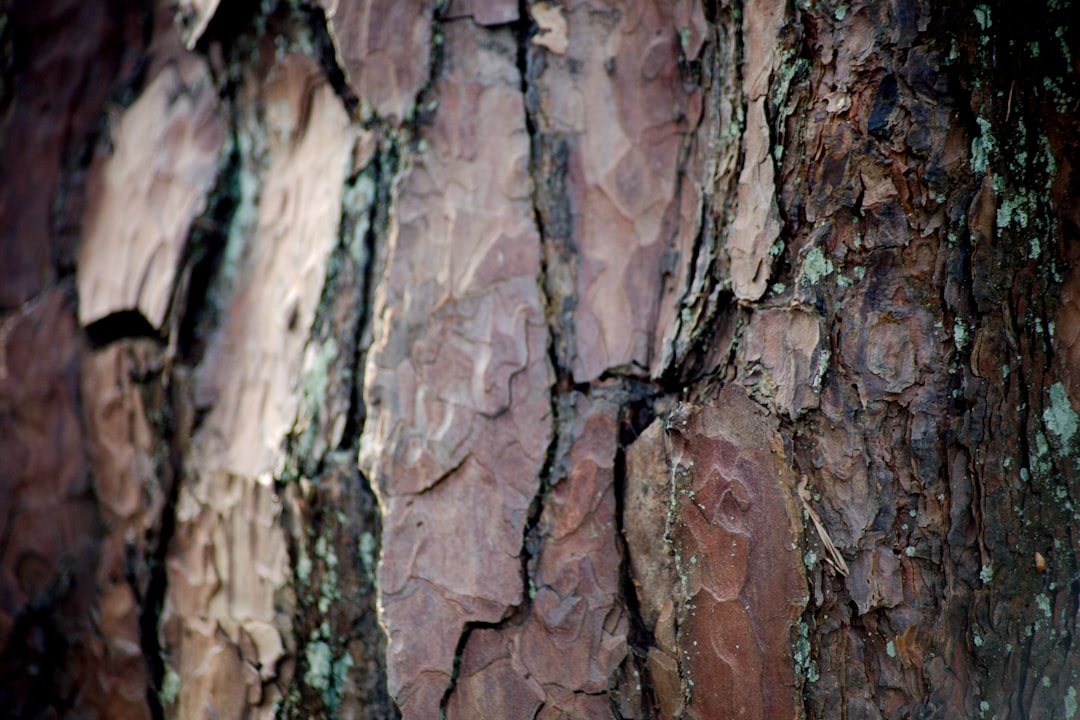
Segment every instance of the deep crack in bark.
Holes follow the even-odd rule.
[[[496,623],[480,622],[467,622],[456,645],[451,680],[440,702],[440,717],[445,718],[447,705],[457,685],[463,654],[474,629],[497,629],[524,616],[531,607],[533,582],[530,564],[538,557],[542,541],[539,527],[544,507],[544,498],[551,486],[551,478],[558,453],[560,435],[559,420],[559,408],[564,370],[560,367],[556,354],[557,335],[549,319],[547,326],[549,361],[557,378],[550,391],[551,434],[539,476],[540,484],[530,504],[523,532],[520,552],[522,595],[521,603],[502,620]],[[537,278],[545,308],[551,304],[543,278],[547,271],[545,255],[542,249],[545,240],[544,223],[537,204],[537,187],[534,179],[537,136],[537,130],[532,118],[528,98],[529,89],[528,46],[536,28],[529,15],[527,0],[518,0],[519,19],[508,26],[515,36],[517,50],[516,63],[519,74],[525,123],[529,137],[530,157],[531,202],[534,222],[541,245],[540,259],[541,277]]]

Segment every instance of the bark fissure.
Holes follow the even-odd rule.
[[[659,717],[659,710],[647,659],[649,650],[657,645],[654,633],[642,615],[641,604],[636,587],[640,582],[635,578],[630,558],[630,550],[626,537],[625,518],[629,477],[626,464],[626,450],[654,420],[653,403],[658,393],[655,388],[648,388],[643,396],[634,397],[632,393],[620,407],[619,438],[614,463],[615,517],[616,542],[619,550],[619,598],[625,605],[629,616],[628,651],[626,662],[632,663],[634,679],[641,685],[637,695],[645,715],[642,720]],[[611,693],[611,705],[613,717],[622,719],[616,691]],[[629,687],[615,688],[634,697]]]
[[[172,481],[167,490],[165,502],[160,521],[160,532],[148,562],[150,574],[139,616],[140,641],[149,672],[149,681],[147,689],[147,704],[154,720],[165,720],[165,708],[160,696],[165,688],[166,669],[160,633],[160,619],[168,586],[166,567],[168,550],[176,528],[176,506],[184,476],[182,458],[185,448],[187,430],[172,425],[172,431],[167,434],[172,468]],[[180,393],[190,393],[190,388],[177,383],[175,379],[166,379],[172,390],[172,402],[176,403]],[[128,580],[133,592],[138,595],[138,585],[133,573]],[[177,417],[180,426],[194,418]],[[191,403],[189,398],[180,398],[179,403]]]
[[[371,315],[375,297],[375,285],[379,238],[384,237],[389,223],[389,210],[392,203],[392,185],[400,170],[397,143],[382,136],[386,147],[377,149],[371,161],[373,169],[373,180],[376,190],[375,200],[367,211],[367,226],[363,234],[362,245],[365,260],[362,270],[363,295],[356,331],[352,341],[354,358],[351,363],[349,409],[340,444],[340,449],[357,450],[366,417],[366,410],[363,400],[363,373],[366,347],[371,333]],[[348,213],[343,212],[343,223],[347,221]]]
[[[453,674],[439,704],[441,718],[446,718],[449,703],[458,683],[463,656],[474,632],[479,629],[498,631],[521,624],[529,614],[535,589],[532,567],[544,544],[540,523],[544,510],[544,499],[550,488],[560,443],[560,401],[566,373],[561,367],[556,356],[557,330],[549,321],[547,325],[548,336],[547,357],[556,374],[556,381],[551,385],[549,393],[551,432],[538,476],[540,482],[529,504],[523,529],[519,554],[520,562],[521,602],[497,623],[468,622],[458,640],[454,655]],[[542,246],[548,241],[537,199],[538,188],[535,181],[536,129],[528,101],[529,89],[528,46],[536,28],[530,18],[526,0],[518,0],[519,19],[508,26],[515,40],[515,62],[524,112],[524,120],[529,139],[530,202],[533,222]],[[540,252],[540,274],[537,281],[542,290],[546,287],[544,280],[547,270],[546,255]],[[550,298],[545,291],[542,295],[545,308],[545,316],[549,317]],[[512,393],[507,408],[512,404]]]

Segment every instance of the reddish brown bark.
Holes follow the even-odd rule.
[[[0,704],[20,716],[529,718],[1073,717],[1080,706],[1076,633],[1080,428],[1080,215],[1077,188],[1080,31],[1063,3],[938,5],[918,0],[841,3],[415,1],[355,0],[247,5],[230,0],[185,0],[134,11],[67,3],[12,3],[2,9],[0,191]]]

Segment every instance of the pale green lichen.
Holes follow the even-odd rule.
[[[1041,593],[1036,596],[1036,604],[1040,612],[1048,618],[1052,617],[1052,611],[1049,598],[1045,594]]]
[[[1015,221],[1019,228],[1026,228],[1028,221],[1028,213],[1026,208],[1029,204],[1022,194],[1003,196],[996,212],[996,225],[1000,230],[1010,226]]]
[[[1077,693],[1076,688],[1070,685],[1064,699],[1064,706],[1065,716],[1067,720],[1071,720],[1076,716],[1078,708]]]
[[[1053,465],[1050,459],[1050,447],[1048,439],[1042,431],[1038,430],[1035,434],[1035,451],[1033,455],[1033,469],[1036,473],[1036,477],[1046,477],[1053,469]]]
[[[309,343],[304,360],[304,367],[301,385],[303,396],[307,407],[313,409],[320,408],[326,398],[330,383],[329,369],[338,356],[338,348],[336,340],[332,337],[322,344],[314,343]]]
[[[1072,67],[1072,56],[1071,51],[1065,39],[1066,28],[1059,26],[1055,31],[1055,36],[1060,40],[1060,48],[1064,57],[1066,67]]]
[[[810,683],[816,682],[820,677],[816,663],[812,658],[812,649],[809,640],[809,628],[807,624],[800,620],[798,624],[799,634],[794,647],[794,658],[796,670]]]
[[[953,333],[954,341],[958,350],[966,347],[969,339],[967,329],[964,323],[961,319],[957,318],[954,324]]]
[[[823,381],[828,369],[831,358],[831,351],[827,348],[822,348],[819,354],[817,369],[811,385],[815,391],[820,391]]]
[[[298,557],[296,565],[296,573],[298,578],[303,584],[307,584],[310,578],[312,567],[311,561],[305,549],[301,547],[298,553]]]
[[[324,641],[319,640],[308,644],[305,650],[305,657],[307,664],[306,682],[314,689],[323,691],[330,687],[332,677],[333,655],[331,647]]]
[[[807,252],[804,258],[802,268],[802,278],[805,284],[816,285],[822,278],[826,277],[833,272],[834,268],[830,259],[826,258],[820,248],[814,247]]]
[[[974,13],[977,21],[981,29],[985,31],[992,27],[991,11],[987,5],[981,4],[974,8]]]
[[[234,135],[232,151],[237,157],[244,158],[244,165],[237,170],[233,183],[234,210],[229,221],[220,272],[225,285],[231,285],[238,271],[247,241],[254,233],[258,222],[261,164],[256,159],[264,156],[266,140],[263,129],[256,122],[242,122],[239,131]]]
[[[984,585],[988,584],[992,581],[994,574],[992,563],[985,565],[983,565],[980,571],[980,579]]]
[[[367,236],[371,223],[371,215],[370,210],[375,203],[377,194],[377,185],[371,171],[364,171],[351,183],[346,184],[343,191],[342,204],[346,220],[342,224],[342,232],[345,237],[349,254],[358,265],[364,265],[367,261]]]
[[[891,658],[895,658],[897,656],[897,652],[894,641],[889,640],[886,645],[886,651],[887,655]]]
[[[171,705],[177,698],[182,685],[182,680],[178,673],[171,667],[167,667],[166,670],[158,696],[163,705]]]
[[[319,586],[321,592],[317,602],[317,608],[322,615],[327,615],[333,603],[341,599],[338,589],[338,577],[336,571],[338,560],[334,547],[328,543],[325,536],[321,535],[315,541],[314,553],[316,557],[323,559],[326,568],[325,576]]]
[[[360,534],[358,542],[358,548],[361,561],[365,574],[370,578],[374,579],[376,541],[372,533],[366,531]]]
[[[340,703],[340,692],[343,688],[347,679],[348,672],[354,665],[353,659],[349,653],[345,652],[333,663],[333,675],[334,687],[336,691],[334,701],[330,701],[324,695],[324,700],[328,706],[335,707]]]
[[[1056,382],[1049,388],[1049,403],[1043,413],[1043,420],[1048,430],[1058,438],[1063,446],[1067,448],[1080,428],[1080,418],[1072,407],[1062,382]]]
[[[976,120],[980,130],[980,135],[974,138],[971,143],[971,153],[972,157],[971,164],[972,170],[979,175],[985,174],[989,166],[989,158],[996,150],[996,144],[992,134],[992,127],[989,121],[979,116]]]
[[[335,710],[341,703],[341,692],[346,682],[348,672],[354,665],[351,655],[347,652],[335,659],[330,645],[320,639],[309,643],[305,649],[305,657],[307,668],[305,680],[309,686],[320,692],[323,701],[328,709]]]

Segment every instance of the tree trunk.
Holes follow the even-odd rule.
[[[127,3],[10,0],[0,7],[0,428],[0,704],[17,717],[666,718],[1075,718],[1078,709],[1080,572],[1080,184],[1080,29],[1067,3],[822,2],[568,2],[325,0],[320,3],[187,0],[132,9]]]

